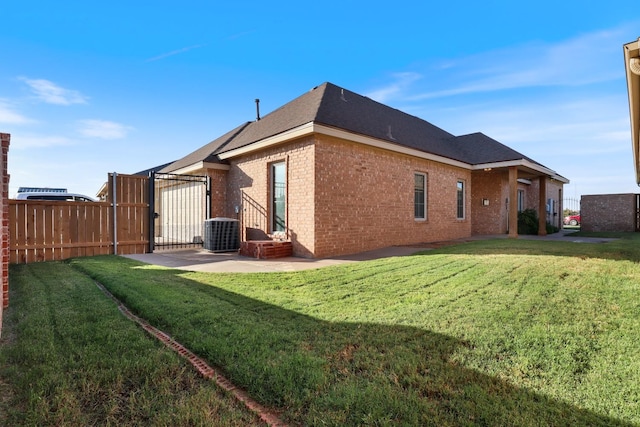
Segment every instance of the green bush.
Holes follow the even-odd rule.
[[[536,210],[532,209],[527,209],[518,213],[518,234],[531,235],[537,235],[539,230],[539,218]],[[559,228],[547,222],[546,225],[546,230],[547,234],[551,234],[559,232]]]
[[[539,224],[539,220],[538,215],[536,210],[532,209],[527,209],[518,213],[518,234],[538,234]]]

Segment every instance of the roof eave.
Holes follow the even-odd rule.
[[[556,172],[537,163],[524,159],[514,159],[514,160],[494,162],[478,164],[472,166],[472,170],[489,170],[514,166],[516,167],[525,169],[533,173],[543,175],[548,177],[551,179],[562,182],[564,184],[568,184],[570,181]]]
[[[399,144],[395,144],[387,141],[312,122],[310,122],[285,132],[242,147],[218,154],[219,158],[224,160],[239,156],[244,155],[298,138],[316,133],[343,139],[382,149],[415,157],[434,161],[468,170],[479,170],[515,166],[526,169],[564,183],[569,183],[569,180],[559,175],[554,171],[534,162],[524,159],[519,159],[508,161],[502,161],[473,165],[460,161],[426,152]]]
[[[229,170],[231,166],[227,164],[215,163],[200,161],[184,167],[174,170],[163,170],[162,174],[163,173],[182,174],[192,174],[199,171],[211,169],[222,170]]]
[[[404,145],[391,143],[387,141],[313,122],[309,122],[285,132],[239,148],[218,154],[219,159],[224,160],[243,155],[289,141],[293,139],[315,134],[320,134],[343,139],[395,152],[409,155],[420,158],[431,160],[465,169],[471,169],[471,165],[467,163],[404,146]]]
[[[640,186],[640,75],[636,74],[631,70],[630,63],[632,59],[640,57],[640,39],[623,45],[627,86],[629,102],[630,119],[632,143],[632,148],[636,178],[636,183]]]

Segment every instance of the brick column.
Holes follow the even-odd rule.
[[[539,222],[539,226],[538,235],[544,236],[547,235],[546,228],[546,198],[547,200],[546,184],[547,182],[545,176],[540,176],[539,181],[539,201],[538,208]],[[551,216],[553,213],[551,211]]]
[[[0,148],[1,152],[0,165],[0,177],[1,181],[0,190],[0,210],[1,214],[0,237],[1,241],[0,258],[0,292],[0,335],[2,328],[2,313],[4,308],[8,307],[9,299],[9,286],[8,275],[9,253],[9,209],[8,198],[9,186],[8,163],[8,154],[10,142],[10,134],[0,133]]]
[[[517,180],[518,174],[518,170],[516,166],[509,166],[509,210],[508,214],[509,224],[509,238],[518,238],[518,218],[517,193],[518,185]]]

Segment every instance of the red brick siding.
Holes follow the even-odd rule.
[[[553,225],[558,228],[562,228],[562,224],[563,200],[563,194],[562,196],[563,185],[561,182],[553,180],[547,180],[546,186],[547,186],[546,194],[547,199],[553,199],[555,205],[553,215],[548,217],[547,221]]]
[[[508,170],[494,170],[492,171],[474,171],[472,175],[473,184],[472,209],[472,235],[480,235],[503,234],[508,231],[507,213],[507,200],[509,196]],[[542,215],[546,216],[547,220],[559,228],[562,212],[562,182],[546,180],[546,199],[553,199],[555,203],[554,212],[550,215],[543,211]],[[540,178],[529,179],[530,184],[518,182],[518,190],[524,191],[524,204],[523,209],[533,209],[538,211],[539,190]],[[483,199],[489,199],[489,206],[482,205]]]
[[[541,213],[546,217],[546,222],[551,224],[559,228],[562,226],[562,195],[561,191],[564,185],[561,182],[553,180],[545,179],[546,185],[546,195],[545,206],[550,198],[554,201],[554,205],[553,212],[546,212]],[[538,210],[538,203],[540,179],[533,179],[527,191],[527,208]],[[538,213],[539,217],[541,214],[539,211]]]
[[[261,230],[270,233],[269,178],[269,167],[273,162],[285,161],[287,174],[287,216],[288,237],[292,239],[294,256],[312,257],[314,253],[314,176],[314,146],[312,137],[307,137],[296,141],[248,155],[239,159],[232,160],[228,177],[227,192],[227,212],[233,212],[236,206],[241,206],[243,228],[252,228]]]
[[[316,140],[315,161],[316,176],[315,199],[315,257],[323,257],[353,253],[394,245],[409,244],[466,237],[471,234],[471,202],[472,184],[470,171],[404,155],[390,152],[327,136],[318,136]],[[427,173],[427,221],[414,220],[414,176],[416,172]],[[466,220],[456,220],[456,182],[459,178],[466,183]]]
[[[492,171],[473,171],[472,176],[473,192],[471,201],[472,221],[472,235],[482,235],[503,234],[507,232],[507,213],[506,200],[508,197],[508,170],[494,170]],[[488,200],[489,205],[483,205],[483,199]]]
[[[225,217],[236,218],[234,209],[228,212],[226,203],[227,197],[227,176],[228,172],[226,170],[210,169],[207,171],[211,181],[211,209],[210,216],[211,218],[220,217]]]
[[[581,218],[581,230],[591,232],[632,232],[636,231],[636,214],[637,208],[636,204],[637,194],[610,194],[608,195],[586,195],[581,197],[581,206],[580,210]]]
[[[2,217],[0,229],[0,233],[2,245],[0,255],[1,270],[0,275],[0,335],[2,330],[2,319],[3,309],[9,306],[9,286],[8,275],[9,253],[9,209],[8,198],[9,196],[8,153],[10,142],[10,134],[0,133],[0,147],[1,151],[0,166],[0,176],[2,181],[0,189],[0,210]]]

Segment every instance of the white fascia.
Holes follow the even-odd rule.
[[[227,159],[252,152],[256,150],[267,148],[293,139],[314,134],[320,134],[334,137],[394,152],[401,153],[416,157],[434,161],[466,169],[470,169],[471,165],[463,162],[432,154],[397,144],[391,143],[371,137],[346,131],[339,129],[311,122],[300,126],[290,130],[249,145],[217,155],[221,159]]]
[[[263,149],[301,137],[307,136],[316,133],[359,143],[365,145],[407,155],[469,170],[478,170],[514,166],[524,167],[538,172],[565,183],[570,182],[565,178],[559,175],[554,171],[524,159],[504,162],[495,162],[475,165],[418,150],[413,148],[363,135],[354,133],[320,124],[310,122],[285,132],[262,140],[255,143],[219,154],[218,157],[223,160],[250,153],[257,150]]]
[[[480,170],[509,167],[513,166],[525,168],[532,170],[541,174],[546,175],[552,179],[568,184],[569,180],[559,175],[554,171],[543,166],[525,159],[518,159],[516,160],[498,162],[494,162],[474,165],[470,168],[473,170]]]
[[[224,164],[204,162],[203,161],[198,162],[170,172],[170,173],[175,174],[182,174],[186,175],[206,169],[230,170],[230,166]]]

